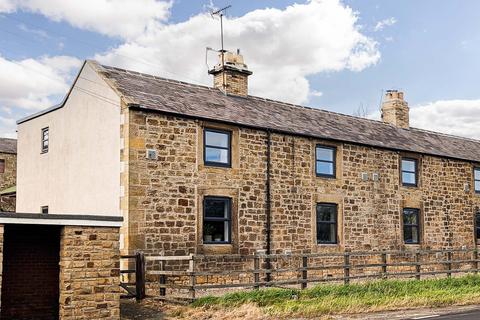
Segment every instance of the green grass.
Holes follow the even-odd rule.
[[[252,304],[262,308],[265,312],[274,315],[314,316],[347,313],[355,313],[413,308],[418,307],[432,307],[480,303],[480,276],[473,275],[456,278],[421,280],[385,280],[361,284],[339,285],[320,285],[307,290],[285,289],[265,289],[253,291],[245,291],[232,293],[219,297],[210,296],[198,299],[191,305],[195,307],[218,308],[233,308],[245,304]]]

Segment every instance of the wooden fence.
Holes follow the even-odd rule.
[[[120,287],[124,289],[125,293],[120,297],[125,299],[134,298],[138,301],[145,298],[145,276],[146,272],[145,263],[145,257],[143,253],[139,252],[133,255],[124,255],[120,256],[120,277],[121,275]],[[126,268],[122,268],[124,264]]]
[[[331,282],[348,284],[354,281],[366,281],[374,279],[391,279],[410,278],[419,279],[427,277],[451,276],[457,274],[478,273],[479,263],[477,249],[451,249],[449,250],[386,251],[351,252],[333,253],[303,254],[207,255],[169,256],[150,256],[136,255],[138,268],[142,268],[138,263],[138,259],[144,259],[143,275],[136,275],[140,279],[145,279],[150,295],[165,300],[195,300],[199,295],[221,293],[229,289],[258,289],[262,287],[292,287],[307,288],[309,284]]]

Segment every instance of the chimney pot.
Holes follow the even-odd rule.
[[[240,53],[240,49],[237,49],[236,53],[224,51],[222,60],[222,51],[219,55],[219,63],[207,72],[213,75],[214,79],[214,86],[226,94],[248,97],[248,78],[252,73],[248,68],[244,61],[243,57]]]

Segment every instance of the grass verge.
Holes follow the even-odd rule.
[[[235,308],[247,304],[252,304],[259,307],[268,314],[279,316],[298,316],[311,317],[324,315],[358,313],[407,309],[419,307],[434,307],[480,303],[480,275],[470,275],[462,277],[446,279],[410,280],[386,280],[360,284],[340,285],[320,285],[313,288],[304,290],[288,289],[265,289],[253,291],[245,291],[232,293],[219,297],[210,296],[198,299],[192,305],[193,307],[214,308]]]

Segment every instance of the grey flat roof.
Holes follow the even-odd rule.
[[[0,212],[0,224],[28,224],[51,225],[61,225],[84,226],[113,227],[120,227],[123,221],[123,217],[119,216],[84,215],[74,214],[52,214],[30,213],[14,213]]]

